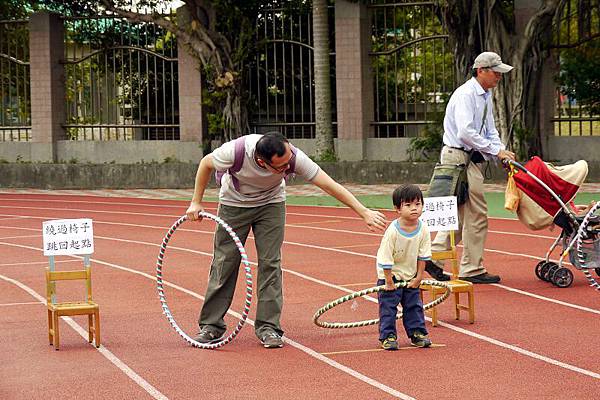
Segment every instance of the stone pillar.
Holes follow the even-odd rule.
[[[201,92],[202,88],[201,79],[200,64],[200,60],[191,55],[188,46],[178,39],[178,77],[179,99],[179,111],[180,141],[202,142],[204,130],[201,100],[202,100]],[[189,25],[189,16],[185,5],[177,9],[177,16],[180,26]]]
[[[32,146],[32,161],[56,161],[56,141],[65,139],[65,131],[62,125],[65,121],[65,78],[64,67],[61,61],[64,59],[64,24],[58,15],[45,12],[39,12],[32,14],[29,25],[31,110],[32,142],[48,144],[48,146]]]
[[[366,159],[366,139],[373,136],[373,127],[371,123],[374,114],[373,83],[369,54],[370,50],[370,24],[367,6],[359,2],[353,2],[346,0],[336,0],[335,5],[335,30],[337,106],[337,155],[340,160],[356,161]]]

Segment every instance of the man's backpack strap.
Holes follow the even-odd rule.
[[[289,165],[289,169],[286,171],[285,176],[286,180],[288,176],[295,174],[295,167],[296,161],[297,149],[290,143],[289,143],[291,151],[292,151],[292,157],[290,160]]]
[[[237,191],[239,191],[239,181],[234,174],[240,171],[242,167],[244,159],[245,153],[245,136],[242,136],[234,140],[234,162],[231,168],[226,171],[215,171],[215,178],[216,182],[219,187],[221,186],[221,181],[223,176],[226,172],[230,174],[234,186]]]

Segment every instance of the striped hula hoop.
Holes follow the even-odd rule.
[[[583,273],[588,280],[591,287],[599,291],[600,291],[600,284],[594,278],[589,271],[589,269],[586,265],[585,253],[582,248],[583,244],[583,236],[585,235],[585,231],[589,223],[589,220],[600,207],[600,202],[595,204],[587,213],[584,218],[577,232],[576,249],[577,256]]]
[[[249,312],[252,299],[253,285],[250,264],[245,249],[237,235],[228,224],[219,217],[206,212],[200,212],[199,216],[203,218],[207,218],[214,221],[226,230],[234,241],[241,255],[241,260],[244,265],[246,280],[246,298],[244,308],[241,314],[241,318],[234,330],[228,336],[217,342],[213,343],[201,343],[194,340],[181,329],[175,320],[168,306],[163,288],[162,271],[164,255],[169,241],[172,235],[181,224],[188,219],[185,215],[178,219],[171,227],[165,236],[163,240],[157,260],[156,277],[158,293],[163,312],[167,318],[170,324],[181,337],[187,342],[194,347],[206,349],[215,349],[223,346],[232,341],[237,335],[246,321]]]
[[[325,328],[336,329],[362,327],[377,324],[380,319],[375,319],[352,322],[341,323],[339,322],[329,322],[319,321],[320,316],[334,307],[350,300],[370,294],[382,291],[384,290],[385,286],[381,285],[355,292],[339,298],[327,304],[316,312],[313,317],[313,322],[318,326]],[[448,298],[450,294],[450,288],[447,283],[433,280],[423,280],[421,284],[435,286],[444,288],[445,290],[442,296],[437,298],[431,302],[424,305],[423,309],[426,310],[436,306]],[[396,288],[406,287],[407,282],[401,281],[395,284]],[[402,318],[402,314],[400,311],[397,315],[397,319]]]

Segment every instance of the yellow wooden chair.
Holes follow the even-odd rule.
[[[475,319],[474,300],[474,292],[473,283],[458,279],[458,256],[455,243],[454,231],[450,231],[450,250],[438,252],[432,252],[432,260],[436,261],[447,260],[452,260],[452,279],[446,282],[454,296],[455,319],[460,320],[460,311],[467,311],[469,316],[469,322],[473,324]],[[423,284],[420,287],[422,297],[425,290],[429,293],[432,301],[439,297],[445,292],[445,288]],[[437,307],[433,307],[430,311],[432,326],[437,326]],[[467,293],[467,304],[461,304],[460,299],[461,293]]]
[[[46,268],[47,298],[48,320],[49,329],[48,330],[50,344],[55,346],[55,350],[59,350],[59,317],[63,316],[88,315],[88,338],[90,344],[95,339],[95,346],[100,348],[100,329],[99,306],[92,299],[91,276],[91,268],[88,263],[83,270],[65,271],[53,271],[49,268]],[[85,280],[87,291],[87,300],[74,302],[55,302],[55,281]]]

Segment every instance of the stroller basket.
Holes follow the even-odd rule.
[[[584,267],[581,264],[580,259],[575,248],[572,248],[569,254],[569,259],[573,266],[580,271],[583,267],[591,269],[600,268],[600,237],[594,234],[594,237],[589,239],[583,239],[578,251],[582,252],[585,263]],[[569,240],[569,242],[577,235],[574,233]],[[566,247],[568,243],[563,245]]]

